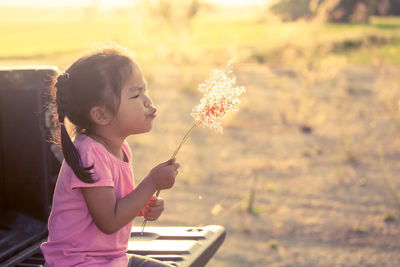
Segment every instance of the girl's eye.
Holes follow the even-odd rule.
[[[130,99],[134,99],[139,97],[140,94],[136,95],[132,97],[130,97]]]

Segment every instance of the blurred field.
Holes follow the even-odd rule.
[[[134,153],[134,172],[138,183],[156,163],[168,159],[191,123],[190,111],[200,98],[196,85],[206,79],[211,68],[223,66],[229,59],[235,59],[234,70],[239,84],[248,88],[239,112],[226,118],[222,136],[203,128],[196,129],[177,157],[182,166],[174,189],[160,193],[166,201],[166,211],[157,225],[196,225],[219,224],[227,228],[227,239],[208,266],[400,266],[399,223],[400,204],[398,175],[400,168],[399,160],[400,100],[400,18],[373,18],[369,25],[323,24],[308,22],[280,23],[261,10],[228,11],[214,10],[203,11],[190,20],[170,21],[134,9],[97,13],[87,10],[40,11],[0,9],[0,65],[56,65],[62,69],[72,63],[83,50],[111,40],[135,50],[149,84],[150,93],[158,109],[158,114],[153,131],[148,134],[128,138]]]
[[[330,52],[336,56],[343,56],[355,63],[372,63],[377,59],[386,63],[399,63],[397,55],[400,49],[400,18],[373,18],[370,24],[326,24],[302,22],[290,23],[280,23],[261,11],[256,12],[244,11],[226,12],[215,10],[200,13],[192,19],[168,20],[153,16],[138,6],[139,13],[134,9],[126,9],[113,11],[70,9],[61,10],[47,9],[26,9],[4,8],[0,9],[0,34],[2,38],[0,53],[1,64],[12,63],[20,60],[56,64],[64,66],[85,49],[89,49],[98,44],[113,41],[133,49],[142,63],[200,63],[206,61],[213,63],[221,63],[231,58],[270,64],[275,63],[282,64],[285,54],[291,49],[298,53],[323,48],[323,56]]]

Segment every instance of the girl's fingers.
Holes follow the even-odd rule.
[[[163,205],[155,203],[150,203],[145,209],[146,212],[149,213],[159,213],[164,210],[164,209]]]
[[[161,215],[159,214],[160,213],[156,214],[149,213],[145,215],[145,219],[148,220],[155,220]]]
[[[164,200],[161,198],[154,196],[153,196],[148,203],[144,209],[144,213],[143,214],[146,220],[152,221],[156,220],[160,216],[164,209]]]
[[[155,199],[151,199],[149,203],[150,206],[153,207],[158,206],[162,206],[164,201],[162,198],[158,198],[156,197]]]
[[[176,170],[180,168],[180,164],[179,163],[175,163],[171,166]]]
[[[157,198],[156,196],[152,196],[148,203],[147,202],[147,206],[153,206],[154,204],[155,202],[156,204]]]
[[[150,213],[153,214],[159,214],[163,211],[163,207],[161,206],[153,206],[155,207],[150,207],[148,210],[149,215]]]
[[[158,218],[148,217],[147,217],[146,220],[150,221],[154,221]]]
[[[176,159],[177,158],[174,158],[170,159],[160,164],[159,166],[165,167],[166,166],[173,165],[175,163]]]

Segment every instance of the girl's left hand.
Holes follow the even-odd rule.
[[[144,209],[143,215],[145,220],[152,221],[157,220],[160,216],[164,209],[164,200],[161,198],[154,196],[153,196],[147,204]]]

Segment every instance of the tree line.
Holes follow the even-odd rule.
[[[271,11],[280,16],[283,21],[292,21],[300,19],[318,19],[327,22],[333,22],[368,23],[370,16],[376,15],[383,16],[395,16],[400,15],[400,0],[281,0],[270,7]]]

